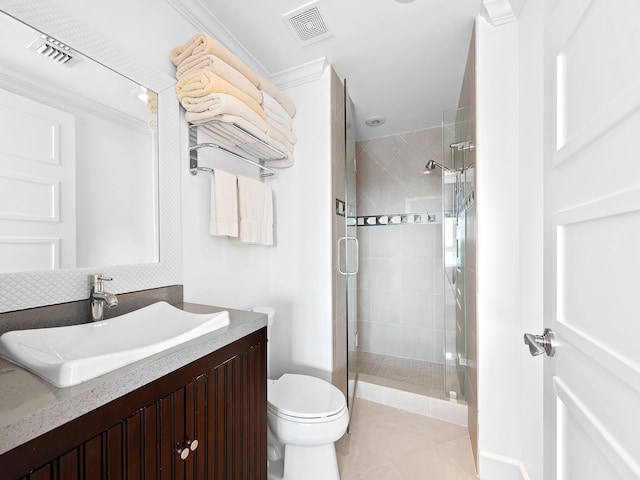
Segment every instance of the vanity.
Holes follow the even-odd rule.
[[[191,479],[221,478],[266,479],[266,316],[250,312],[229,310],[231,322],[229,326],[75,386],[61,389],[57,388],[35,375],[5,360],[0,360],[0,470],[5,479],[104,479],[108,478]],[[222,310],[214,307],[185,303],[176,306],[192,313],[205,313]]]

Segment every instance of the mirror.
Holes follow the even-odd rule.
[[[5,14],[0,14],[0,121],[0,273],[6,273],[158,262],[157,97],[156,93],[74,50],[64,44]]]
[[[0,165],[0,209],[6,218],[0,220],[4,225],[14,225],[19,216],[27,217],[24,231],[5,229],[0,232],[0,237],[14,237],[18,248],[25,246],[18,239],[43,236],[45,247],[27,257],[33,264],[13,266],[0,275],[0,313],[85,299],[88,295],[87,279],[89,274],[101,272],[113,277],[110,288],[113,294],[181,284],[180,203],[180,119],[174,77],[149,66],[143,57],[135,56],[94,32],[81,22],[47,2],[39,0],[24,2],[0,0],[0,16],[10,17],[13,26],[0,26],[0,38],[3,43],[0,64],[0,87],[11,100],[54,111],[62,120],[52,122],[47,115],[34,114],[19,128],[15,128],[16,119],[24,114],[9,105],[12,115],[1,121],[0,130],[13,129],[13,134],[0,140],[6,150]],[[75,230],[75,264],[65,261],[65,246],[74,242],[59,241],[59,265],[52,267],[50,250],[56,248],[56,233],[36,233],[35,226],[73,217],[63,204],[75,194],[75,221],[69,223]],[[43,32],[80,54],[81,60],[66,68],[27,49],[34,39],[35,31]],[[34,171],[12,170],[23,167],[23,156],[54,160],[69,151],[75,151],[75,171],[51,182],[43,172],[55,168],[43,161],[34,161]],[[111,80],[98,79],[97,73],[86,74],[81,81],[72,81],[68,76],[90,66],[111,75]],[[154,122],[154,106],[133,98],[142,92],[140,85],[157,94],[157,108]],[[61,131],[70,129],[68,117],[73,119],[74,140],[52,142],[52,138],[66,138]],[[32,53],[31,61],[39,63],[35,66],[17,65],[14,57]],[[44,148],[32,141],[38,130],[50,139]],[[14,37],[24,35],[10,30],[17,27],[29,32],[17,46]],[[89,123],[99,124],[98,134],[89,141]],[[20,183],[24,186],[7,195],[7,183]],[[73,190],[63,189],[58,185],[73,179]],[[47,62],[52,63],[55,73],[43,71]],[[12,262],[14,257],[0,258],[0,264]],[[33,222],[33,215],[50,219]],[[144,235],[136,229],[145,222]],[[93,158],[102,159],[89,168]],[[125,97],[127,106],[117,103]]]

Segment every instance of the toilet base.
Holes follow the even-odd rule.
[[[268,480],[340,480],[337,459],[334,442],[326,445],[311,447],[307,447],[287,445],[285,447],[284,460],[270,461],[268,469]]]

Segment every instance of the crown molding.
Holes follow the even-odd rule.
[[[23,74],[15,68],[0,62],[0,87],[13,93],[75,114],[74,110],[88,113],[100,118],[105,119],[142,133],[148,133],[148,124],[128,114],[84,96],[77,94],[70,90],[62,92],[58,89],[52,90],[40,87],[31,81],[31,77]]]
[[[525,0],[483,0],[483,15],[489,22],[492,26],[497,26],[516,21],[519,13]]]
[[[322,75],[329,64],[324,56],[310,62],[273,74],[271,78],[272,82],[282,89],[285,89],[318,80]]]

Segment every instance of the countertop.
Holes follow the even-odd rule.
[[[189,303],[181,303],[174,306],[195,313],[206,313],[227,310],[231,314],[229,326],[154,355],[78,385],[65,388],[57,388],[40,377],[4,359],[0,359],[0,455],[24,443],[161,377],[266,326],[267,318],[265,314]]]

